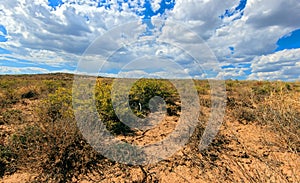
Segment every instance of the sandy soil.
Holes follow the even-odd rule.
[[[250,123],[243,123],[239,122],[227,113],[218,135],[212,144],[206,150],[200,151],[196,148],[199,141],[193,140],[182,149],[167,159],[153,165],[139,166],[130,166],[113,163],[101,172],[95,172],[88,175],[80,175],[79,180],[73,181],[85,183],[90,182],[172,182],[176,183],[183,182],[300,182],[300,154],[287,150],[285,142],[267,126],[258,125],[254,122]],[[144,145],[156,142],[163,139],[174,130],[178,122],[178,117],[168,116],[160,123],[152,129],[145,131],[137,131],[136,136],[118,136],[119,139],[137,145]],[[36,122],[37,118],[35,113],[38,101],[34,100],[24,100],[23,102],[15,105],[13,109],[21,110],[24,118],[27,123],[25,124],[18,124],[18,128],[27,124]],[[24,170],[19,170],[11,175],[5,175],[0,182],[7,183],[32,182],[36,175],[32,172]],[[15,130],[16,125],[0,125],[1,143],[5,143],[9,137]],[[207,108],[202,111],[208,111]],[[206,117],[209,114],[205,112]]]

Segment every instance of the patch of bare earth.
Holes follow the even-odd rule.
[[[237,122],[226,122],[224,125],[224,129],[220,132],[232,141],[227,145],[230,151],[226,151],[220,155],[221,162],[220,166],[227,167],[230,171],[232,175],[232,181],[242,182],[240,181],[259,182],[300,182],[300,160],[299,154],[291,151],[288,151],[286,145],[278,135],[271,131],[267,128],[269,127],[252,124],[243,125]]]
[[[110,169],[104,170],[101,176],[93,175],[95,179],[81,181],[84,182],[93,182],[97,180],[101,182],[193,182],[300,182],[300,168],[299,154],[288,150],[281,138],[273,132],[266,126],[262,126],[254,123],[244,124],[235,121],[231,121],[226,118],[215,141],[208,149],[203,151],[195,150],[194,145],[189,144],[181,150],[173,155],[168,159],[153,165],[149,165],[141,167],[135,166],[129,166],[125,167],[118,164],[113,164]],[[143,145],[155,142],[161,140],[171,132],[176,126],[178,117],[167,117],[158,125],[154,128],[145,132],[138,132],[136,136],[119,136],[118,138],[132,144]]]
[[[187,145],[167,159],[155,164],[143,166],[131,166],[112,162],[106,159],[100,167],[104,167],[87,175],[79,175],[78,180],[73,181],[85,183],[92,182],[163,182],[169,183],[190,182],[291,182],[300,182],[300,156],[298,152],[291,151],[279,135],[266,126],[259,125],[254,122],[250,123],[242,123],[238,122],[228,113],[218,135],[210,146],[205,150],[199,151],[197,147],[200,137],[190,141]],[[136,135],[122,136],[118,136],[117,138],[132,144],[141,145],[141,146],[161,141],[173,131],[178,123],[178,117],[174,116],[168,116],[152,129],[141,131],[136,131]],[[0,126],[1,143],[5,144],[11,134],[13,134],[17,129],[38,121],[37,109],[39,100],[24,100],[11,107],[22,111],[22,115],[27,123],[15,124],[5,124]],[[4,183],[25,182],[33,182],[36,175],[31,171],[22,169],[11,175],[5,175],[0,181]],[[206,116],[210,113],[207,107],[203,109]]]
[[[4,176],[2,180],[0,180],[1,183],[15,183],[30,182],[34,181],[34,177],[37,175],[34,175],[31,173],[17,172],[12,175],[8,175]]]

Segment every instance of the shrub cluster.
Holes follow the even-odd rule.
[[[151,112],[154,112],[160,109],[151,109],[151,105],[149,104],[154,97],[161,97],[165,103],[161,102],[161,106],[159,105],[155,107],[165,107],[167,111],[168,115],[177,115],[180,110],[180,106],[177,104],[180,102],[178,94],[173,86],[167,81],[152,79],[141,79],[134,83],[131,89],[128,94],[129,103],[130,109],[128,109],[124,106],[122,110],[118,111],[123,114],[125,114],[133,112],[137,117],[144,118]],[[125,133],[130,132],[130,129],[120,121],[114,109],[112,102],[112,98],[111,93],[112,87],[111,83],[105,82],[101,80],[96,83],[95,93],[96,105],[99,113],[107,128],[112,132],[116,134]],[[162,105],[166,104],[166,106]]]

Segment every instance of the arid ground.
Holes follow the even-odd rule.
[[[146,165],[128,165],[115,162],[103,156],[92,148],[83,137],[77,127],[72,108],[72,91],[73,75],[65,74],[0,76],[0,182],[118,182],[264,182],[300,182],[300,82],[239,81],[231,80],[226,81],[226,111],[221,128],[211,144],[205,149],[199,151],[198,146],[211,111],[210,87],[208,81],[194,81],[198,92],[200,104],[199,124],[187,144],[180,150],[166,159],[154,164]],[[97,79],[95,96],[98,112],[105,122],[106,128],[118,138],[131,144],[144,145],[162,140],[172,132],[176,126],[180,115],[180,100],[176,92],[167,81],[149,80],[143,80],[134,87],[130,93],[130,105],[137,116],[146,117],[149,113],[148,100],[155,95],[161,95],[166,100],[167,112],[166,117],[152,129],[146,130],[131,129],[120,123],[113,112],[110,102],[110,86],[114,79],[104,78]]]

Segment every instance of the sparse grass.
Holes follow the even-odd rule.
[[[4,112],[0,112],[0,114],[2,117],[0,119],[0,124],[19,124],[23,122],[23,120],[22,111],[21,111],[17,109],[10,109],[6,110],[2,111]]]
[[[281,92],[277,94],[273,94],[265,99],[265,101],[260,104],[257,110],[256,117],[260,124],[269,126],[274,132],[281,136],[291,151],[298,153],[300,152],[300,105],[299,100],[300,96],[299,93],[289,93]]]
[[[5,146],[0,144],[0,177],[2,177],[6,172],[12,174],[10,173],[14,173],[16,171],[14,163],[17,157],[16,154],[11,151],[10,147]]]
[[[134,180],[136,182],[159,182],[161,173],[174,173],[178,167],[188,167],[192,170],[196,169],[199,175],[194,176],[207,181],[222,182],[260,182],[272,180],[297,181],[298,175],[288,179],[286,175],[281,170],[282,162],[266,158],[265,152],[261,155],[254,151],[249,150],[233,133],[219,133],[209,148],[200,152],[197,146],[205,128],[205,122],[209,115],[209,110],[211,106],[210,87],[208,82],[195,80],[196,88],[199,94],[200,104],[203,109],[199,118],[201,122],[192,136],[189,142],[182,152],[156,165],[142,166],[132,166],[122,165],[108,160],[96,152],[84,139],[77,127],[72,107],[72,75],[56,74],[55,75],[23,76],[0,76],[0,126],[7,130],[0,134],[0,177],[19,171],[27,170],[37,174],[35,178],[36,182],[66,182],[77,181],[93,172],[100,176],[97,180],[103,180],[108,177],[126,181],[133,182],[133,175],[128,172],[132,170],[140,170],[142,178]],[[227,97],[226,120],[237,121],[241,128],[253,125],[269,130],[275,135],[281,138],[282,146],[278,149],[286,153],[291,153],[299,157],[300,137],[300,84],[296,82],[244,81],[226,81]],[[168,116],[180,116],[180,99],[173,85],[164,80],[153,80],[145,79],[137,81],[129,92],[129,102],[132,112],[138,116],[144,118],[151,112],[149,102],[152,97],[159,96],[165,100]],[[111,102],[111,86],[113,79],[101,78],[96,81],[95,96],[97,109],[108,130],[117,135],[125,135],[129,132],[134,135],[130,128],[119,121]],[[40,104],[34,110],[33,117],[37,119],[29,123],[24,116],[23,111],[17,106],[24,105],[24,101],[36,101]],[[261,149],[265,151],[270,149]],[[263,167],[255,167],[259,165]]]

